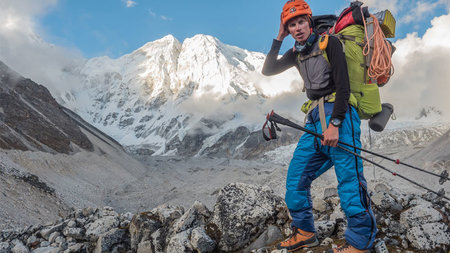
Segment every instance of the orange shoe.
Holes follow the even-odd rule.
[[[327,253],[368,253],[371,251],[367,250],[360,250],[352,246],[347,243],[345,243],[345,244],[336,248],[328,250]]]
[[[293,233],[289,238],[282,242],[277,245],[277,249],[286,249],[290,252],[298,250],[302,248],[308,247],[312,247],[316,246],[320,243],[319,242],[315,234],[316,233],[304,231],[298,228],[293,227]]]

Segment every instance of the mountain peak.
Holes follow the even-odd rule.
[[[181,44],[173,35],[169,34],[160,39],[154,41],[148,42],[142,46],[142,47],[135,51],[143,50],[149,53],[156,47],[160,48],[161,47],[172,47],[174,46],[178,48],[179,47],[181,47]]]

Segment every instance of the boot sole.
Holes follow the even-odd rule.
[[[313,242],[309,244],[302,245],[294,249],[286,250],[289,252],[293,252],[298,250],[304,248],[314,247],[319,245],[319,242],[317,238],[315,238],[317,239]]]

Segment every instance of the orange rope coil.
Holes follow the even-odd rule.
[[[368,71],[368,76],[374,79],[382,79],[387,81],[394,72],[394,68],[392,64],[391,58],[392,52],[392,47],[386,39],[384,34],[379,24],[378,19],[374,15],[370,14],[373,20],[373,25],[374,31],[373,35],[369,39],[367,32],[366,22],[364,20],[364,24],[366,39],[366,43],[363,49],[364,56],[369,55],[371,49],[370,45],[370,41],[373,40],[373,52],[371,60]]]

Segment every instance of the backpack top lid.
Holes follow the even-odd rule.
[[[344,9],[338,17],[334,15],[327,15],[313,16],[312,19],[314,23],[314,27],[320,35],[321,34],[328,33],[332,34],[336,34],[348,26],[356,24],[363,25],[364,19],[370,17],[370,14],[367,7],[362,7],[362,2],[356,1],[352,2],[348,8]]]

